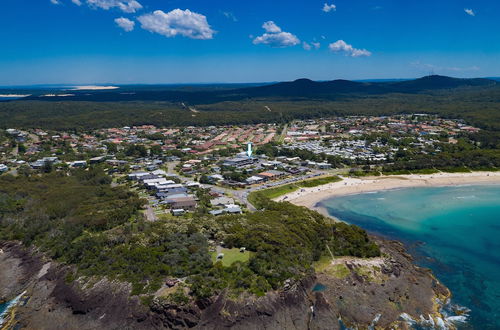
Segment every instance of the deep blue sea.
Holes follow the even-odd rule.
[[[451,289],[453,295],[452,302],[471,309],[467,328],[482,329],[500,329],[500,185],[471,186],[410,188],[338,197],[323,201],[319,204],[327,208],[330,214],[349,223],[356,224],[371,232],[404,242],[418,264],[432,269],[437,278]]]

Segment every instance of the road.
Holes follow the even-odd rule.
[[[229,192],[241,203],[247,206],[250,211],[256,211],[256,209],[248,200],[248,195],[252,192],[279,186],[296,182],[305,180],[324,175],[329,174],[326,172],[316,170],[309,174],[296,177],[288,178],[281,180],[269,182],[261,185],[240,190],[234,190],[226,188],[216,187],[219,189],[223,189],[228,192]]]
[[[158,219],[153,208],[148,204],[147,203],[146,209],[144,213],[145,216],[147,221],[149,221],[154,222],[158,220]]]
[[[175,161],[171,162],[168,162],[167,167],[167,174],[172,174],[177,175],[175,169],[175,168],[179,163],[179,161]]]
[[[289,123],[285,124],[281,133],[277,141],[279,143],[283,143],[286,137],[288,128],[288,124]]]
[[[208,184],[203,184],[202,187],[209,189],[213,188],[217,191],[221,191],[227,196],[231,196],[238,202],[243,205],[245,205],[248,210],[253,211],[257,210],[248,200],[248,195],[252,192],[292,183],[309,179],[314,178],[320,176],[331,174],[331,172],[314,170],[312,172],[306,175],[303,175],[270,182],[256,186],[237,190],[220,186]],[[175,173],[174,169],[178,162],[172,162],[168,164],[168,173]],[[187,178],[180,176],[178,177],[184,182],[189,181]],[[287,125],[284,129],[286,135]],[[153,211],[153,215],[156,219],[156,216]]]

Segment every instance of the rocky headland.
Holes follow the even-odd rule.
[[[440,303],[450,298],[450,291],[436,280],[429,270],[415,266],[401,243],[375,238],[383,253],[382,257],[373,259],[337,258],[321,261],[315,267],[317,271],[297,282],[287,281],[281,290],[269,292],[263,297],[248,296],[235,298],[224,293],[210,299],[177,305],[156,298],[146,306],[139,297],[130,295],[131,285],[105,279],[69,279],[69,267],[49,260],[42,253],[24,247],[18,242],[4,242],[0,244],[0,302],[9,301],[25,291],[19,303],[6,317],[3,326],[7,328],[44,329],[188,329],[341,329],[341,324],[363,328],[407,328],[412,320],[428,324],[442,324],[453,328],[440,313]]]

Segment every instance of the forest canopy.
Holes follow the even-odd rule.
[[[279,288],[288,279],[300,279],[313,271],[312,264],[327,253],[327,245],[335,255],[350,255],[360,257],[380,256],[380,250],[362,229],[342,223],[331,224],[319,213],[287,203],[276,203],[267,199],[260,201],[266,210],[240,215],[231,215],[219,217],[203,216],[146,222],[140,212],[144,201],[124,187],[112,187],[110,178],[97,168],[87,170],[74,170],[67,173],[57,172],[29,177],[4,175],[0,177],[0,240],[21,240],[26,246],[35,245],[55,260],[74,266],[74,272],[69,279],[80,277],[104,276],[132,283],[134,294],[150,294],[159,289],[166,278],[185,278],[192,298],[197,299],[210,297],[227,289],[234,294],[245,292],[261,296],[269,290]],[[225,268],[220,262],[212,263],[209,242],[216,241],[228,248],[244,247],[252,254],[247,262],[238,261]]]
[[[283,123],[295,119],[306,119],[331,116],[368,115],[387,115],[407,113],[423,113],[436,114],[445,118],[461,118],[472,124],[487,130],[500,130],[500,87],[476,87],[448,89],[408,94],[397,93],[387,94],[337,94],[333,97],[252,97],[230,101],[204,102],[197,102],[190,104],[196,108],[196,113],[191,112],[184,102],[150,101],[114,101],[100,102],[60,100],[56,101],[23,100],[6,102],[0,102],[0,128],[36,128],[60,130],[81,130],[149,124],[161,127],[198,125],[251,124],[263,122]]]

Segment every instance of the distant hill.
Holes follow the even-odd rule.
[[[292,96],[315,96],[317,97],[340,94],[374,94],[397,93],[417,93],[427,91],[465,87],[474,87],[495,86],[499,82],[489,79],[463,79],[434,75],[412,80],[389,82],[359,82],[344,80],[338,80],[322,82],[316,82],[306,79],[301,79],[291,82],[286,82],[270,85],[243,89],[239,89],[238,92],[254,97],[275,96],[283,96],[287,97]]]
[[[122,86],[116,90],[76,91],[67,91],[66,95],[57,96],[65,93],[60,90],[49,97],[34,93],[23,100],[66,101],[111,102],[136,101],[162,101],[178,103],[183,102],[194,104],[206,104],[255,98],[320,99],[333,100],[343,96],[352,94],[361,95],[369,95],[399,93],[420,93],[431,91],[468,87],[473,88],[500,86],[500,82],[490,79],[479,78],[475,79],[463,79],[434,75],[412,80],[386,81],[360,81],[338,80],[317,82],[307,79],[300,79],[290,82],[283,82],[258,86],[254,85],[235,84],[219,85],[188,85],[170,86],[152,85]]]
[[[467,79],[454,78],[445,76],[433,75],[417,79],[393,83],[389,83],[390,87],[400,92],[419,92],[429,90],[449,89],[463,87],[476,87],[493,86],[499,83],[490,79],[481,78]]]

